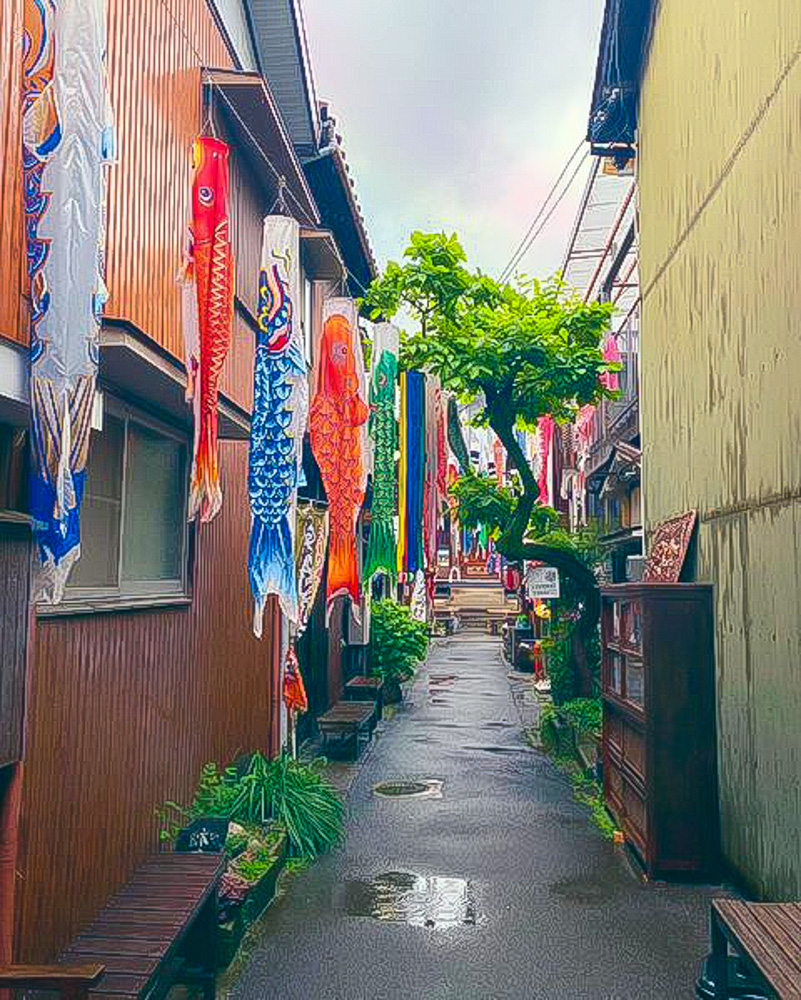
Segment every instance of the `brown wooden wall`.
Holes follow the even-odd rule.
[[[23,276],[21,158],[20,107],[22,0],[3,0],[0,4],[0,135],[2,139],[0,146],[0,247],[2,247],[3,265],[0,269],[0,336],[22,343],[27,343],[27,330],[23,325],[21,311],[21,293]]]
[[[254,747],[276,750],[275,713],[278,681],[270,666],[279,660],[273,645],[278,639],[276,608],[266,622],[263,641],[253,639],[250,596],[246,570],[249,525],[246,489],[247,443],[230,441],[221,446],[224,504],[215,522],[200,528],[194,572],[194,598],[190,607],[39,619],[29,686],[29,708],[18,869],[17,957],[29,961],[49,959],[78,931],[146,854],[158,849],[158,827],[153,807],[167,799],[187,801],[205,760],[227,760]]]
[[[30,528],[26,525],[6,523],[0,518],[0,766],[19,761],[22,755],[24,698],[30,621],[28,600],[33,549]]]
[[[184,250],[190,207],[191,179],[191,144],[202,127],[201,66],[229,68],[234,64],[205,0],[145,0],[136,4],[127,0],[109,0],[109,72],[111,99],[117,127],[118,161],[109,171],[109,193],[107,283],[111,294],[105,315],[129,321],[182,361],[184,354],[179,290],[175,280]],[[246,356],[240,365],[229,361],[223,389],[242,405],[247,405],[252,369],[252,354],[249,373]]]

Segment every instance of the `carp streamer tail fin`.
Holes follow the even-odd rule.
[[[292,621],[297,621],[297,591],[293,545],[288,515],[283,517],[276,525],[254,518],[251,532],[248,563],[249,574],[254,601],[254,633],[258,639],[262,636],[263,616],[267,597],[271,594],[278,595],[282,611]]]

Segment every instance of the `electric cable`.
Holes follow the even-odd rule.
[[[499,281],[506,281],[514,269],[528,252],[533,243],[543,230],[570,189],[574,181],[585,164],[590,154],[589,150],[585,150],[585,154],[581,158],[553,204],[548,207],[550,201],[578,152],[586,144],[583,138],[565,165],[523,238],[501,274]]]

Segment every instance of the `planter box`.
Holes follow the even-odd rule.
[[[275,897],[277,882],[288,855],[288,839],[286,835],[271,867],[259,881],[253,884],[246,897],[230,919],[218,926],[218,968],[224,968],[232,961],[247,929],[263,912]]]

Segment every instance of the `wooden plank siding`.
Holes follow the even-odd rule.
[[[21,760],[22,750],[24,696],[30,621],[28,599],[33,546],[29,526],[3,522],[0,518],[0,767]]]
[[[4,0],[0,5],[0,130],[3,140],[0,150],[0,243],[3,255],[3,265],[0,269],[0,336],[21,343],[29,342],[21,294],[23,285],[23,248],[20,109],[19,97],[21,72],[22,0]]]
[[[247,442],[225,442],[220,448],[225,487],[223,509],[213,522],[199,529],[191,605],[183,607],[39,619],[31,674],[18,872],[17,959],[32,962],[48,960],[86,923],[143,858],[159,846],[154,807],[167,799],[188,801],[204,761],[225,760],[255,747],[276,751],[278,613],[274,603],[269,610],[261,643],[252,636],[252,606],[246,571],[249,527],[246,488]]]
[[[109,0],[109,70],[111,99],[117,127],[118,162],[110,169],[107,260],[107,283],[111,292],[105,315],[130,322],[181,361],[184,355],[180,294],[176,279],[185,245],[191,193],[191,144],[203,125],[201,71],[203,65],[230,69],[234,64],[205,0],[151,0],[139,5],[126,0]],[[247,275],[248,265],[261,246],[247,246],[266,209],[257,179],[249,170],[244,177],[237,164],[238,152],[232,149],[231,230],[237,253],[237,271]],[[248,409],[252,395],[252,337],[238,326],[223,378],[223,391],[238,404]],[[248,209],[239,211],[234,203],[239,201]]]

